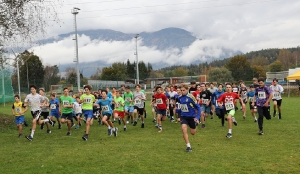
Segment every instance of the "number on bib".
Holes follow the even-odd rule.
[[[235,107],[232,101],[228,102],[226,102],[225,105],[226,110],[231,110],[235,109]]]
[[[249,101],[252,102],[253,102],[253,97],[249,97]]]
[[[274,98],[280,98],[281,96],[279,92],[274,92],[273,97]]]
[[[202,99],[202,103],[205,104],[208,102],[208,99]]]
[[[189,112],[189,110],[187,104],[180,104],[180,108],[182,112]]]
[[[15,112],[20,113],[21,112],[21,108],[20,107],[16,107],[15,110]]]
[[[141,100],[139,99],[135,99],[135,105],[140,105],[141,104]]]
[[[70,105],[70,102],[68,101],[63,101],[63,105]]]
[[[90,98],[85,98],[84,101],[84,103],[91,103],[92,101],[92,99]]]
[[[50,107],[50,109],[54,110],[55,108],[56,110],[56,105],[55,104],[51,104]]]
[[[258,92],[258,98],[261,99],[266,99],[266,93],[264,92]]]
[[[157,99],[156,100],[156,104],[163,104],[163,102],[161,98]]]
[[[106,106],[102,106],[102,111],[104,112],[108,112],[109,110],[109,109],[108,105],[104,105]]]

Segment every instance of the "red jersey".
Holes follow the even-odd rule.
[[[153,97],[155,101],[157,106],[156,105],[157,109],[167,109],[167,104],[166,102],[168,99],[165,94],[161,93],[162,94],[155,94]]]
[[[201,103],[200,96],[200,91],[196,90],[198,91],[196,91],[191,94],[195,97],[199,104],[201,104],[200,101]]]
[[[239,99],[239,95],[233,92],[229,93],[225,92],[227,93],[222,94],[217,100],[217,102],[223,103],[224,107],[225,105],[226,110],[230,110],[235,109],[236,103],[236,99]]]

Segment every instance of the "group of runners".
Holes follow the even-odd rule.
[[[212,83],[209,84],[192,82],[190,84],[181,84],[178,86],[168,86],[164,89],[160,85],[154,88],[150,104],[152,108],[153,121],[159,132],[163,132],[163,127],[162,123],[169,117],[171,122],[180,122],[183,136],[185,142],[187,147],[186,152],[193,151],[188,138],[188,127],[190,127],[190,134],[195,135],[197,126],[206,129],[206,122],[208,118],[214,119],[215,114],[221,121],[221,125],[225,127],[225,121],[228,121],[228,132],[225,137],[232,138],[232,124],[237,125],[235,116],[238,109],[237,100],[239,100],[244,120],[246,117],[246,104],[248,102],[254,121],[258,123],[259,135],[264,135],[263,124],[264,116],[267,120],[271,119],[270,110],[270,104],[273,99],[274,108],[273,117],[278,114],[278,118],[281,119],[281,108],[283,88],[278,83],[277,79],[273,79],[273,84],[269,87],[265,85],[264,78],[253,79],[253,84],[248,87],[241,81],[237,84],[233,83],[218,84]],[[83,90],[78,91],[78,95],[73,95],[73,91],[71,91],[67,88],[63,88],[63,94],[59,97],[54,93],[51,94],[49,100],[45,95],[45,90],[42,88],[38,89],[34,84],[30,86],[31,93],[27,95],[23,103],[18,95],[15,96],[15,102],[12,107],[12,114],[15,116],[20,138],[22,135],[22,126],[24,123],[24,113],[30,108],[32,119],[32,123],[31,134],[24,137],[32,142],[37,125],[41,125],[41,129],[47,126],[47,133],[51,133],[51,127],[58,123],[58,129],[62,128],[61,124],[67,124],[67,136],[71,136],[71,128],[79,129],[85,121],[85,133],[82,137],[83,140],[87,141],[91,126],[96,119],[101,124],[107,126],[108,136],[118,136],[118,129],[114,124],[117,122],[124,125],[123,130],[127,132],[127,125],[131,123],[135,127],[141,119],[141,128],[145,128],[145,119],[147,115],[145,102],[146,98],[145,91],[142,91],[141,86],[137,84],[132,92],[129,86],[122,85],[120,89],[112,88],[112,93],[108,88],[92,92],[92,87],[89,85],[85,85]]]

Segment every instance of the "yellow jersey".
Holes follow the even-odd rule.
[[[17,102],[19,103],[15,102],[14,101],[12,108],[13,110],[14,108],[14,112],[15,116],[21,116],[21,114],[19,113],[24,112],[24,110],[26,107],[23,102]]]

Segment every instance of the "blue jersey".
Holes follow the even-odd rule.
[[[163,93],[165,94],[168,99],[170,99],[170,96],[168,92]]]
[[[247,97],[249,97],[249,101],[252,103],[253,102],[253,98],[255,95],[255,91],[251,92],[253,91],[249,91],[247,94]]]
[[[102,108],[102,113],[103,115],[108,114],[112,115],[113,111],[111,107],[112,100],[113,99],[108,97],[104,100],[105,99],[100,99],[95,103],[101,106],[100,107]]]
[[[211,100],[213,100],[215,105],[216,105],[216,108],[223,109],[223,105],[222,107],[219,107],[219,106],[216,102],[219,97],[223,94],[225,93],[223,91],[219,92],[221,91],[215,91],[212,96],[213,99]]]
[[[108,92],[107,95],[108,98],[112,99],[113,97],[111,92]]]
[[[180,95],[179,94],[175,94],[174,97],[174,98],[176,105],[176,113],[180,113],[180,104],[179,99]]]
[[[50,109],[52,113],[59,113],[59,105],[60,103],[58,99],[56,97],[54,100],[50,100],[49,102],[50,106]]]
[[[181,112],[181,116],[190,117],[195,117],[199,120],[200,120],[200,116],[201,112],[200,106],[195,98],[192,94],[189,94],[185,95],[181,95],[179,98]],[[197,113],[196,111],[197,109]]]

